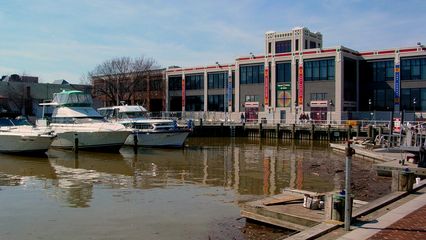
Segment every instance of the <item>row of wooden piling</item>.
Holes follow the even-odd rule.
[[[385,130],[383,127],[376,127],[370,126],[367,128],[361,128],[359,125],[354,127],[350,125],[337,127],[333,127],[332,125],[318,125],[314,124],[306,125],[298,125],[294,124],[288,125],[282,125],[278,124],[274,125],[266,125],[261,123],[254,125],[247,125],[243,123],[238,125],[227,125],[223,124],[217,125],[206,125],[194,126],[192,136],[197,137],[238,137],[261,138],[291,139],[310,140],[339,141],[345,141],[356,136],[364,136],[374,138],[378,134],[384,134]]]

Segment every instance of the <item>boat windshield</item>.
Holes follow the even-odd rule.
[[[56,93],[55,92],[53,102],[55,102],[62,106],[91,106],[93,102],[91,96],[80,91],[70,91],[66,92]]]
[[[61,117],[57,117],[52,119],[52,123],[67,124],[73,124],[92,123],[102,123],[107,121],[102,117],[85,117],[77,118]]]
[[[25,119],[0,119],[0,126],[4,127],[15,126],[31,126],[31,124]]]
[[[133,118],[146,118],[148,117],[146,112],[142,112],[138,111],[140,112],[121,112],[118,114],[118,118],[120,119]]]

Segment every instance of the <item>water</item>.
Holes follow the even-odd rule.
[[[71,151],[49,150],[47,158],[0,155],[0,239],[210,239],[272,239],[290,232],[246,223],[239,215],[239,205],[245,202],[278,193],[286,187],[323,192],[341,189],[344,185],[344,155],[329,151],[326,144],[294,143],[261,142],[257,140],[238,139],[234,140],[220,139],[192,138],[185,149],[140,149],[136,156],[131,148],[122,148],[119,154],[80,152],[77,159]],[[364,160],[354,160],[354,191],[358,198],[369,200],[389,192],[390,179],[376,177],[371,169],[372,163]]]

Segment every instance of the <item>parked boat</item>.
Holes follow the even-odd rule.
[[[104,116],[111,121],[119,123],[133,130],[133,134],[128,137],[126,141],[126,145],[135,145],[135,140],[137,140],[137,146],[154,147],[182,147],[191,130],[186,127],[178,127],[177,122],[170,119],[156,119],[150,118],[147,110],[141,106],[135,105],[124,105],[122,106],[118,106],[99,108],[98,111]]]
[[[23,154],[43,154],[47,151],[53,140],[56,136],[50,129],[46,128],[37,128],[32,125],[25,119],[0,119],[0,152],[4,153]]]
[[[89,150],[96,150],[112,152],[117,151],[121,148],[131,131],[125,128],[123,125],[106,121],[92,106],[92,100],[91,96],[80,91],[63,91],[55,94],[52,103],[45,103],[41,104],[55,107],[53,111],[50,126],[59,136],[52,142],[52,147],[71,149],[75,147],[75,144],[78,144],[78,149]]]

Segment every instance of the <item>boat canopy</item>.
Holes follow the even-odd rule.
[[[63,91],[59,93],[55,93],[54,96],[52,103],[58,106],[75,107],[88,107],[92,106],[93,101],[90,95],[85,93],[81,91],[74,90],[68,91],[63,90]]]

